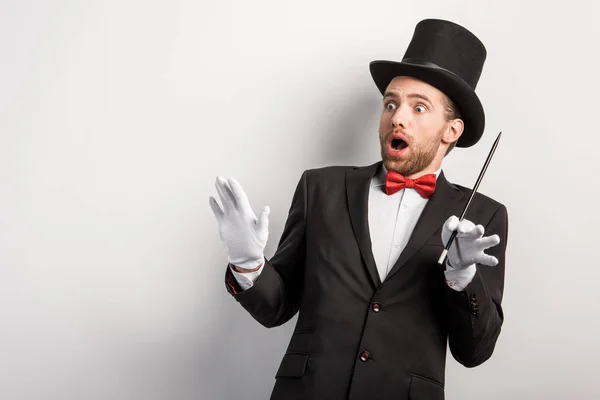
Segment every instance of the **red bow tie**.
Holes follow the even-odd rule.
[[[388,171],[385,184],[386,194],[391,195],[404,188],[414,188],[423,198],[429,198],[434,192],[436,184],[436,174],[427,174],[415,179],[406,178],[402,175],[393,171]]]

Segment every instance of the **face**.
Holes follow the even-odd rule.
[[[439,169],[449,144],[458,139],[462,131],[462,120],[447,121],[445,114],[444,93],[432,86],[422,81],[408,77],[397,77],[390,82],[384,95],[383,102],[383,109],[380,120],[379,135],[381,146],[381,154],[386,169],[395,171],[409,178],[413,178]]]

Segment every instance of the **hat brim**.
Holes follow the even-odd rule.
[[[482,136],[485,125],[485,115],[483,107],[478,97],[472,88],[460,78],[448,70],[435,66],[414,64],[405,62],[385,61],[372,61],[370,65],[370,71],[375,84],[383,95],[391,80],[399,76],[409,76],[423,81],[435,87],[447,95],[458,107],[464,122],[464,129],[455,147],[470,147],[477,143]]]

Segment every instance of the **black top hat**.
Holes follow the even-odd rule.
[[[401,62],[387,61],[374,61],[370,63],[371,74],[382,95],[392,79],[398,76],[409,76],[425,81],[445,93],[458,107],[464,122],[464,130],[456,145],[458,147],[469,147],[477,143],[482,136],[485,124],[485,115],[483,107],[475,91],[487,53],[483,43],[467,29],[453,22],[434,19],[426,19],[417,24],[411,41]]]

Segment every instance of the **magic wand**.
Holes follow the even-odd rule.
[[[474,196],[485,173],[493,155],[499,142],[502,132],[500,132],[495,141],[493,145],[482,169],[477,180],[475,185],[472,190],[469,198],[462,212],[460,219],[461,222],[465,216],[469,206]],[[459,229],[455,229],[452,233],[438,261],[438,264],[443,264],[447,256],[448,252],[457,234],[458,230]]]

